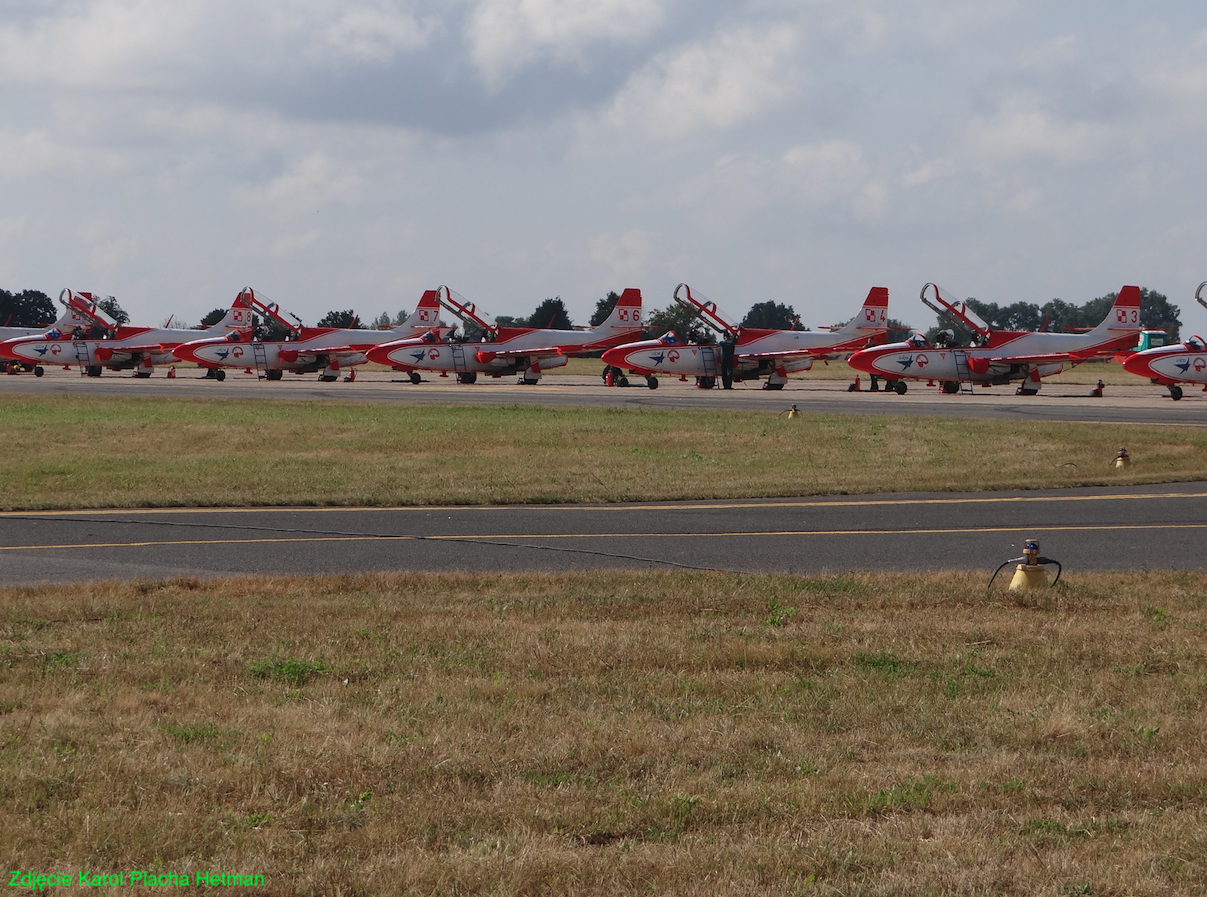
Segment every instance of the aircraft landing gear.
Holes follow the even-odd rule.
[[[102,375],[102,368],[98,365],[93,365],[85,367],[85,373],[87,377],[97,378]]]
[[[459,372],[457,375],[457,382],[463,384],[472,384],[476,382],[477,377],[477,373],[472,371],[465,372]]]
[[[421,382],[421,378],[420,374],[416,371],[411,371],[409,374],[409,380],[411,384],[416,385]]]
[[[39,365],[34,367],[33,372],[35,376],[41,378],[44,374],[44,368]]]
[[[960,385],[958,381],[942,381],[941,386],[941,390],[943,394],[947,394],[949,395],[958,393],[960,389]]]
[[[1177,401],[1181,399],[1183,395],[1183,391],[1181,387],[1176,385],[1169,385],[1169,395],[1172,400]]]
[[[697,387],[703,389],[713,389],[716,384],[716,378],[712,376],[696,377]]]
[[[658,388],[658,378],[652,375],[647,377],[647,384],[648,388],[652,390]]]
[[[151,377],[151,371],[137,370],[134,373],[135,378],[142,379],[147,379]]]
[[[214,379],[215,379],[219,382],[223,382],[226,377],[225,371],[222,369],[214,369],[213,372]]]
[[[903,380],[899,380],[894,383],[892,387],[897,395],[905,395],[907,391],[908,387],[907,383]]]
[[[278,381],[282,379],[283,373],[283,369],[270,369],[272,368],[266,370],[265,375],[265,379],[269,381]]]

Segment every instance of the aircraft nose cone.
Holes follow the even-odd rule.
[[[1154,376],[1150,363],[1151,357],[1147,356],[1147,353],[1136,353],[1123,360],[1123,368],[1130,373],[1145,377],[1150,377]]]
[[[848,357],[848,363],[850,367],[861,372],[872,373],[876,373],[873,363],[878,353],[871,350],[861,350]]]
[[[627,354],[627,350],[616,347],[606,350],[603,354],[601,358],[605,365],[620,366],[623,364],[625,354]]]

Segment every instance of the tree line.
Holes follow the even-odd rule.
[[[1042,305],[1022,301],[1003,306],[970,298],[966,300],[969,307],[994,329],[1021,330],[1077,331],[1092,328],[1102,321],[1118,295],[1112,292],[1079,306],[1055,298]],[[37,290],[9,291],[0,289],[0,327],[42,327],[53,323],[59,316],[49,295]],[[672,302],[668,307],[646,314],[646,330],[659,335],[671,329],[688,342],[714,342],[717,336],[688,309]],[[1140,317],[1142,328],[1166,331],[1170,344],[1180,341],[1180,309],[1163,294],[1142,287]],[[501,326],[572,330],[574,325],[560,297],[544,299],[528,317],[499,315],[495,321]],[[792,305],[770,301],[755,303],[740,322],[740,327],[785,330],[805,330]],[[353,309],[330,310],[315,326],[357,329],[366,327]],[[598,327],[612,313],[620,294],[612,290],[598,300],[588,325]],[[405,309],[392,317],[386,311],[368,323],[369,328],[386,330],[398,326],[411,315]],[[121,325],[131,320],[113,295],[99,300],[97,305]],[[905,339],[915,331],[897,319],[889,319],[889,341]],[[202,318],[199,330],[221,321],[228,309],[220,306]],[[926,333],[932,337],[948,326],[940,322]]]

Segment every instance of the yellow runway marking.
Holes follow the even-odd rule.
[[[1061,526],[1034,526],[900,529],[892,530],[812,530],[693,533],[581,533],[559,534],[478,534],[418,536],[410,535],[299,536],[295,537],[199,540],[176,540],[63,544],[57,545],[0,546],[0,551],[39,551],[93,549],[110,549],[126,547],[226,545],[276,544],[285,543],[400,541],[459,541],[474,542],[585,539],[659,539],[769,537],[876,536],[979,534],[1021,532],[1032,533],[1130,531],[1173,529],[1184,530],[1207,529],[1207,524],[1170,523],[1166,524],[1100,524]]]
[[[416,513],[480,511],[513,511],[517,509],[548,511],[609,511],[730,510],[757,508],[832,508],[855,507],[1035,503],[1044,502],[1073,502],[1128,501],[1166,499],[1207,499],[1207,492],[1181,493],[1180,492],[1059,496],[1013,496],[962,498],[813,500],[743,500],[712,502],[669,502],[626,504],[542,505],[340,507],[183,508],[127,509],[123,508],[0,512],[0,517],[49,517],[66,516],[203,514],[207,515],[228,514],[376,512],[409,512]]]

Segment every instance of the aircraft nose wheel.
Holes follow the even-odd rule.
[[[1169,395],[1172,400],[1177,401],[1181,399],[1183,395],[1183,391],[1181,387],[1176,385],[1171,385],[1169,388]]]
[[[658,388],[658,378],[652,375],[647,378],[647,382],[648,388],[652,390]]]
[[[411,371],[409,375],[409,379],[412,385],[418,385],[421,381],[421,377],[417,371]]]

